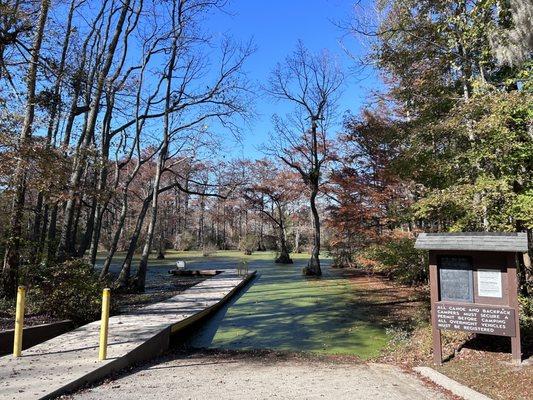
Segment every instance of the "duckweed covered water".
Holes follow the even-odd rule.
[[[359,287],[348,279],[341,276],[341,272],[329,268],[330,260],[322,260],[323,277],[319,278],[307,278],[301,275],[302,268],[306,265],[308,256],[304,254],[292,255],[296,262],[291,265],[277,265],[273,262],[274,254],[267,252],[246,256],[234,251],[221,251],[207,258],[196,252],[168,252],[165,260],[150,260],[148,281],[166,279],[168,270],[174,266],[177,259],[186,260],[189,269],[211,269],[236,268],[238,261],[247,260],[250,270],[256,270],[258,275],[252,283],[192,334],[188,344],[195,347],[230,349],[266,349],[296,351],[305,351],[322,354],[356,355],[362,359],[367,359],[378,355],[389,339],[386,333],[380,311],[373,311],[374,293]],[[116,273],[120,264],[117,260],[111,270]]]
[[[377,356],[389,339],[378,316],[374,315],[368,298],[363,298],[369,292],[358,290],[354,283],[340,276],[340,272],[329,270],[329,260],[325,260],[323,267],[324,276],[320,278],[306,278],[301,275],[301,268],[306,265],[306,260],[300,258],[292,265],[276,265],[269,259],[260,259],[256,258],[248,260],[250,270],[257,270],[258,276],[243,294],[219,312],[200,330],[195,333],[189,344],[196,347],[203,347],[229,349],[267,349],[297,351],[306,351],[325,354],[343,354],[356,355],[363,359]]]

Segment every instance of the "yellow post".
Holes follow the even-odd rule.
[[[101,322],[100,329],[99,352],[99,360],[101,361],[106,359],[107,353],[108,329],[109,320],[110,298],[110,292],[111,292],[109,288],[105,288],[103,291],[102,302]]]
[[[24,286],[19,286],[17,293],[16,308],[15,325],[14,338],[13,355],[15,358],[21,356],[22,346],[23,331],[24,319],[25,299],[26,289]]]

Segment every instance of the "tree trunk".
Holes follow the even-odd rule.
[[[115,254],[117,249],[118,245],[123,229],[126,217],[128,205],[127,204],[127,191],[124,191],[123,196],[123,200],[118,222],[112,239],[108,253],[103,265],[102,269],[100,273],[100,278],[102,279],[108,274],[110,265]]]
[[[108,165],[110,148],[112,137],[110,133],[111,129],[111,122],[115,99],[114,92],[106,94],[107,102],[107,107],[103,123],[102,132],[100,163],[101,165],[97,180],[95,196],[98,197],[98,204],[96,209],[94,226],[91,239],[90,254],[89,262],[94,268],[101,234],[102,222],[104,215],[107,210],[112,194],[105,191],[108,184],[108,176],[109,172]],[[113,190],[117,189],[119,181],[119,172],[117,169],[115,182],[113,186]]]
[[[112,40],[108,48],[103,66],[98,75],[96,88],[90,108],[85,131],[83,135],[83,141],[80,148],[84,149],[88,147],[93,137],[100,109],[101,98],[104,91],[104,86],[113,62],[114,55],[128,14],[130,11],[130,0],[124,0],[121,7],[121,12],[116,25]],[[64,218],[58,252],[58,258],[63,259],[68,255],[69,243],[69,232],[74,210],[73,205],[76,190],[79,185],[82,175],[83,167],[86,157],[83,151],[76,153],[74,161],[74,169],[71,176],[69,184],[70,190],[70,195],[64,210]]]
[[[18,270],[20,262],[20,253],[22,229],[26,188],[26,177],[24,160],[19,159],[14,173],[13,180],[15,183],[15,193],[10,224],[10,235],[7,242],[1,280],[1,288],[4,295],[10,298],[14,297],[16,293],[16,288],[18,281]],[[41,3],[38,25],[33,42],[32,54],[27,76],[27,99],[25,116],[19,142],[21,146],[25,146],[31,137],[35,110],[35,100],[37,68],[39,60],[44,31],[50,4],[50,0],[42,0]]]
[[[69,9],[67,20],[60,61],[57,71],[57,77],[54,85],[54,89],[48,124],[46,141],[47,147],[55,146],[54,132],[56,131],[58,124],[56,124],[57,118],[60,113],[60,101],[58,100],[60,96],[66,59],[70,41],[73,15],[76,7],[76,0],[72,0]],[[48,220],[49,204],[44,202],[44,195],[39,191],[37,203],[35,210],[35,218],[33,238],[32,241],[38,243],[38,251],[35,252],[36,256],[41,257],[41,259],[46,258],[42,253],[45,245],[47,225]]]
[[[131,237],[124,261],[123,262],[119,276],[114,285],[118,288],[124,289],[130,285],[131,265],[144,220],[149,207],[152,194],[143,201],[143,205],[138,217],[134,231]],[[105,276],[108,272],[112,257],[108,256],[101,272],[101,277]]]
[[[530,292],[533,288],[533,268],[531,259],[530,252],[525,252],[521,255],[519,255],[517,260],[518,264],[518,281],[519,291],[522,295],[526,297],[530,295]],[[527,231],[528,243],[530,249],[533,243],[533,237],[531,229],[525,229],[520,222],[520,224],[517,224],[517,231]]]
[[[157,167],[154,185],[154,188],[151,201],[151,214],[144,245],[141,257],[134,281],[135,289],[140,292],[144,292],[145,288],[147,270],[148,266],[148,260],[151,250],[155,228],[157,222],[158,202],[159,187],[166,157],[167,149],[167,143],[162,148]]]
[[[150,253],[157,220],[159,187],[161,182],[161,178],[166,161],[170,138],[170,109],[172,98],[172,80],[177,56],[178,34],[174,31],[170,57],[166,73],[166,78],[167,82],[165,100],[165,108],[163,120],[163,134],[162,145],[157,165],[152,198],[151,209],[151,216],[144,245],[143,250],[134,282],[136,291],[144,292],[148,265],[148,260]],[[176,1],[173,2],[172,17],[173,29],[176,30],[176,22],[175,18],[176,6]],[[180,11],[183,4],[180,2]]]
[[[95,216],[95,223],[92,232],[91,243],[89,251],[89,261],[90,265],[95,266],[98,249],[101,232],[102,222],[103,216],[107,207],[108,203],[104,204],[105,205],[99,204],[97,206]]]
[[[83,257],[85,254],[90,244],[94,229],[95,219],[96,214],[98,205],[96,197],[92,198],[90,212],[87,220],[84,234],[77,252],[77,257]]]
[[[197,237],[197,247],[200,249],[204,249],[205,243],[206,245],[205,236],[205,197],[201,195],[200,206],[200,211],[198,224]]]
[[[46,264],[48,265],[55,262],[57,250],[56,234],[57,232],[57,222],[58,206],[56,202],[52,207],[48,229],[46,243],[47,249]]]
[[[294,242],[295,240],[294,247],[294,251],[295,253],[299,253],[301,252],[300,247],[300,227],[298,226],[296,226],[295,231],[295,235]]]
[[[533,294],[533,263],[531,262],[533,250],[533,229],[527,229],[527,235],[529,247],[529,251],[524,254],[524,262],[526,269],[526,287],[527,295],[530,296]]]
[[[320,253],[320,223],[318,211],[316,205],[316,197],[318,193],[318,185],[313,185],[310,200],[311,210],[313,218],[314,237],[313,248],[311,256],[307,267],[303,271],[304,275],[312,275],[319,276],[322,274],[321,270],[319,257]]]
[[[279,220],[278,229],[279,235],[280,251],[280,255],[276,258],[275,263],[286,264],[292,264],[293,260],[290,258],[290,254],[288,248],[286,236],[286,229],[284,221],[284,217],[282,208],[279,204],[277,205]]]
[[[108,274],[110,265],[117,250],[119,241],[123,231],[127,215],[128,207],[128,201],[129,187],[137,175],[142,164],[141,160],[139,158],[136,165],[126,181],[122,190],[122,205],[118,221],[112,240],[108,254],[104,262],[100,275],[100,279],[102,279]],[[143,204],[144,214],[142,218],[143,221],[149,203],[146,200]],[[129,272],[127,272],[127,278],[129,281]],[[118,174],[117,179],[116,184],[118,181]],[[142,226],[142,221],[141,222],[140,226]]]
[[[313,143],[312,150],[313,167],[309,175],[309,179],[311,191],[310,202],[311,210],[313,218],[314,236],[313,250],[307,267],[302,271],[306,275],[312,275],[319,276],[322,274],[320,266],[320,260],[319,260],[321,240],[320,233],[320,223],[318,211],[316,205],[316,198],[318,194],[320,181],[320,166],[318,160],[317,126],[317,117],[312,117],[312,139]]]
[[[40,256],[40,260],[43,261],[45,258],[44,254],[46,238],[47,229],[49,218],[49,205],[47,201],[44,206],[43,215],[43,222],[39,234],[37,246],[37,252]]]
[[[161,228],[159,234],[158,249],[157,259],[161,260],[165,259],[165,247],[164,245],[165,241],[163,231]]]
[[[294,261],[290,258],[290,254],[288,248],[286,238],[286,230],[284,224],[280,224],[278,229],[279,229],[280,252],[279,256],[276,258],[275,263],[284,264],[292,264],[293,262]]]
[[[42,192],[39,192],[38,195],[34,213],[35,215],[32,235],[31,240],[34,244],[37,244],[39,240],[39,236],[41,231],[41,226],[43,219],[43,212],[44,198]]]
[[[78,234],[80,226],[80,221],[82,213],[83,203],[83,197],[80,197],[79,201],[74,202],[74,206],[75,214],[71,230],[66,254],[73,258],[76,254],[76,243],[78,239]],[[91,210],[95,210],[92,207]]]

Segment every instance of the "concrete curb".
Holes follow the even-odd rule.
[[[74,323],[70,319],[56,322],[32,326],[28,326],[23,329],[23,336],[22,349],[24,350],[46,341],[71,330],[74,329]],[[13,350],[13,344],[14,330],[0,331],[0,356],[10,354]]]
[[[429,367],[415,367],[414,370],[426,378],[430,380],[436,384],[448,390],[454,394],[463,398],[466,400],[493,400],[487,396],[480,393],[464,385]]]

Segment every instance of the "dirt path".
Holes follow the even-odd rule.
[[[115,380],[108,381],[102,385],[74,395],[71,399],[79,400],[120,399],[197,399],[202,400],[247,399],[332,399],[336,400],[379,399],[409,400],[426,399],[446,399],[445,395],[425,385],[415,377],[389,365],[368,363],[338,362],[316,359],[308,359],[249,356],[229,353],[215,354],[192,353],[170,355]]]

